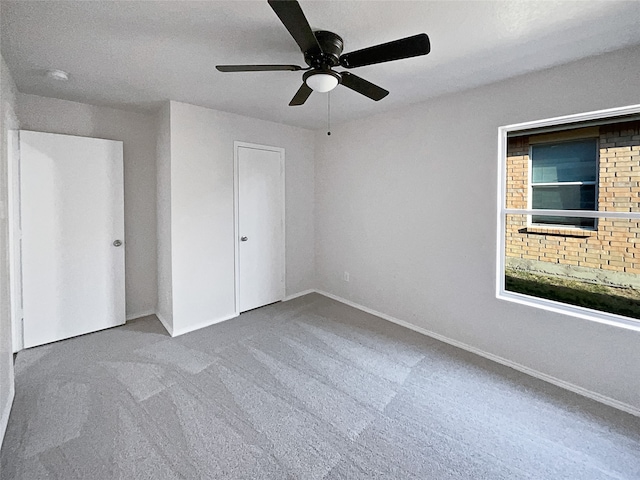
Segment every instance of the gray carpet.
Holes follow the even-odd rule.
[[[405,479],[640,479],[640,419],[589,400],[315,294],[249,312],[235,319],[172,340],[153,316],[120,327],[20,352],[16,362],[16,397],[1,455],[1,479]]]

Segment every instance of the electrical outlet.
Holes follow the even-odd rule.
[[[350,277],[349,272],[345,271],[343,275],[343,279],[345,282],[349,282],[350,281]]]

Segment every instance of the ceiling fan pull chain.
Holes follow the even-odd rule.
[[[328,128],[327,135],[331,135],[330,113],[331,111],[330,108],[330,98],[331,94],[332,93],[328,92]]]

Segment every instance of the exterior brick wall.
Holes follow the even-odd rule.
[[[564,229],[553,226],[527,226],[527,215],[508,215],[506,229],[506,251],[507,261],[511,258],[538,261],[640,275],[640,221],[635,220],[602,218],[597,220],[596,230]],[[599,126],[599,155],[598,210],[613,212],[640,212],[640,121]],[[528,208],[529,146],[534,137],[522,136],[508,139],[506,208]]]

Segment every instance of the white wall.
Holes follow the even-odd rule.
[[[159,111],[156,118],[157,138],[156,154],[157,158],[157,282],[157,305],[156,314],[171,334],[173,330],[172,270],[171,233],[171,159],[170,104],[168,101]]]
[[[177,102],[170,102],[171,198],[171,239],[173,292],[173,334],[179,334],[233,316],[235,312],[233,171],[234,157],[234,140],[285,148],[286,203],[286,294],[291,295],[314,287],[314,135],[311,131],[231,114]]]
[[[8,130],[19,128],[17,118],[15,114],[15,98],[17,90],[3,58],[0,55],[0,119],[1,123],[0,134],[0,446],[4,436],[14,395],[12,332],[10,304],[10,277],[8,241],[9,237],[8,222],[8,161],[7,138]]]
[[[438,98],[415,107],[334,127],[330,139],[319,131],[316,164],[316,235],[318,283],[322,290],[574,385],[640,410],[640,333],[497,300],[495,296],[495,275],[497,168],[497,128],[502,125],[640,103],[640,47],[585,60],[454,95]],[[343,282],[343,271],[350,272],[350,282]]]
[[[22,129],[124,141],[125,246],[127,318],[133,318],[155,312],[157,300],[156,275],[156,160],[155,155],[156,141],[155,120],[152,116],[120,110],[31,95],[17,94],[17,113]]]

